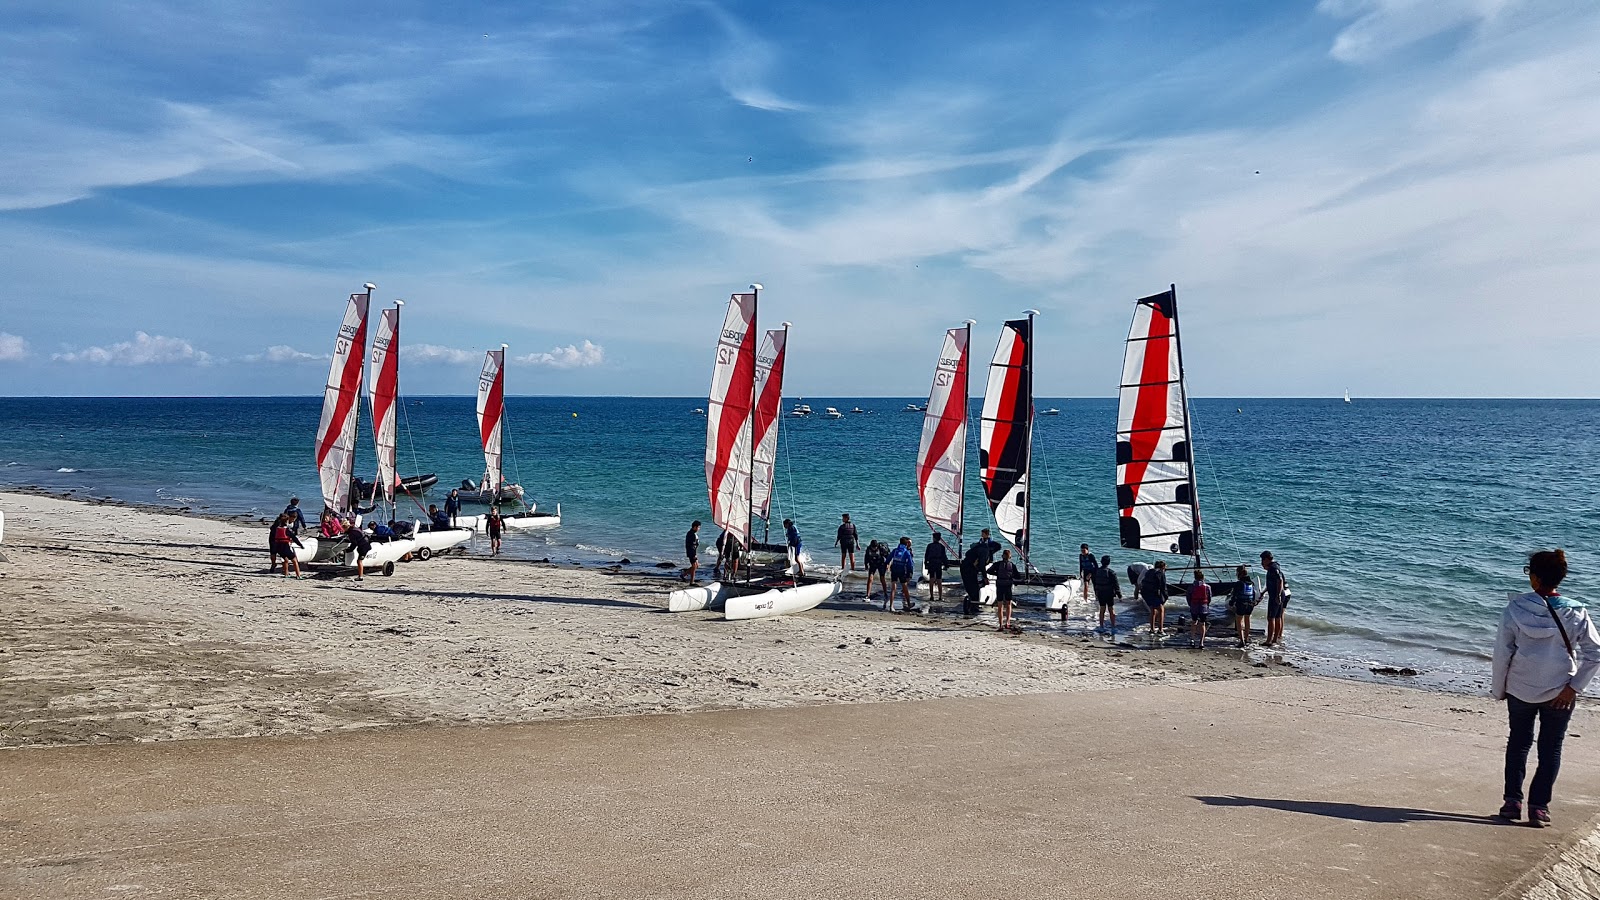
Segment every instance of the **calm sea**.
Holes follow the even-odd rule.
[[[1194,402],[1199,482],[1209,555],[1215,563],[1250,562],[1268,548],[1281,560],[1296,594],[1288,629],[1291,649],[1320,668],[1363,672],[1369,663],[1413,666],[1467,689],[1482,679],[1492,636],[1507,591],[1525,589],[1524,553],[1538,547],[1565,546],[1574,567],[1565,593],[1600,601],[1600,401],[1450,400],[1205,400]],[[315,509],[318,493],[311,448],[321,398],[88,399],[0,398],[0,486],[30,485],[146,504],[271,515],[294,493]],[[689,520],[708,517],[702,465],[705,420],[692,412],[704,399],[511,397],[507,401],[507,475],[525,485],[544,509],[561,503],[565,524],[546,535],[516,537],[508,547],[514,554],[585,562],[674,560]],[[912,470],[922,416],[901,410],[911,398],[807,398],[817,417],[782,420],[775,519],[794,517],[816,559],[827,560],[839,512],[850,512],[866,538],[928,537],[918,512]],[[1117,550],[1113,484],[1114,400],[1038,398],[1037,409],[1060,407],[1060,415],[1037,417],[1034,560],[1043,567],[1075,568],[1076,545],[1084,541],[1122,566],[1148,556]],[[442,487],[481,475],[472,397],[423,397],[404,400],[400,447],[401,473],[437,472]],[[968,534],[990,523],[975,479],[968,494]],[[828,405],[866,410],[837,420],[820,417]],[[370,478],[370,450],[360,469]]]

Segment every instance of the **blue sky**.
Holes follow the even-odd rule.
[[[790,395],[911,395],[926,392],[943,329],[976,318],[975,354],[989,355],[1000,320],[1037,307],[1040,395],[1113,395],[1132,299],[1179,284],[1192,392],[1218,396],[1600,396],[1600,371],[1590,361],[1600,337],[1600,4],[1531,0],[1336,0],[1248,3],[699,2],[624,0],[533,3],[17,3],[0,11],[0,394],[317,394],[346,295],[373,280],[379,300],[406,299],[404,392],[470,393],[484,347],[511,344],[510,393],[703,395],[727,293],[762,281],[764,322],[791,321]]]

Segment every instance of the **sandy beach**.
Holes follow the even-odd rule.
[[[263,525],[7,492],[0,612],[12,626],[0,639],[1,747],[311,733],[417,723],[499,723],[702,710],[1062,692],[1291,673],[1290,666],[1262,667],[1233,653],[1180,650],[1132,651],[1049,626],[1018,636],[997,635],[988,619],[889,615],[850,595],[804,615],[746,623],[728,623],[715,613],[670,614],[663,609],[671,578],[650,571],[590,569],[484,558],[485,545],[356,582],[348,569],[296,580],[268,572]]]

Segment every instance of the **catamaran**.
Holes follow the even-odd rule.
[[[980,420],[979,458],[982,482],[998,532],[1017,549],[1023,576],[1018,586],[1048,588],[1047,609],[1060,609],[1083,587],[1077,576],[1041,572],[1031,565],[1031,501],[1030,482],[1034,420],[1033,397],[1033,321],[1038,311],[1028,310],[1025,318],[1005,321],[990,368]],[[991,603],[996,591],[991,584],[981,594],[982,602]]]
[[[504,395],[505,355],[509,345],[503,343],[498,350],[487,350],[480,376],[477,400],[477,418],[485,462],[485,472],[478,486],[480,497],[489,504],[518,503],[523,507],[521,511],[502,515],[502,526],[508,530],[523,531],[555,527],[562,523],[559,503],[555,513],[538,512],[535,505],[527,501],[522,486],[506,483],[503,470],[503,439],[505,420]],[[457,523],[482,533],[487,527],[487,514],[471,516],[457,516]]]
[[[767,333],[763,353],[756,353],[757,311],[760,284],[752,284],[748,293],[732,294],[717,345],[709,400],[705,468],[712,521],[742,546],[752,548],[751,527],[756,514],[758,493],[763,497],[762,512],[770,511],[772,469],[776,446],[776,418],[781,405],[781,374],[788,327]],[[719,581],[672,591],[668,597],[670,611],[681,612],[722,606],[727,619],[760,618],[807,610],[838,594],[839,582],[797,578],[753,579],[740,582]]]
[[[941,349],[925,411],[916,464],[916,480],[922,511],[930,529],[947,531],[955,541],[955,559],[960,559],[962,543],[966,471],[969,380],[968,352],[974,320],[968,319],[962,327],[947,330]]]
[[[368,330],[368,314],[375,285],[367,283],[363,293],[351,293],[336,340],[316,440],[315,453],[325,510],[347,517],[354,508],[352,484]],[[353,564],[351,544],[346,540],[305,535],[300,538],[302,546],[296,550],[296,558],[303,563]],[[366,557],[366,564],[376,566],[386,574],[393,574],[393,563],[412,549],[408,542],[393,542],[375,545]]]

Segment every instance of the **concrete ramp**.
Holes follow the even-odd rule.
[[[1600,803],[1599,716],[1580,710],[1548,831],[1496,823],[1504,725],[1502,707],[1484,700],[1295,676],[1068,694],[724,712],[488,727],[408,728],[305,738],[199,741],[0,752],[0,897],[766,898],[1363,898],[1569,897],[1571,877],[1552,888],[1537,880],[1560,860],[1593,851]]]

